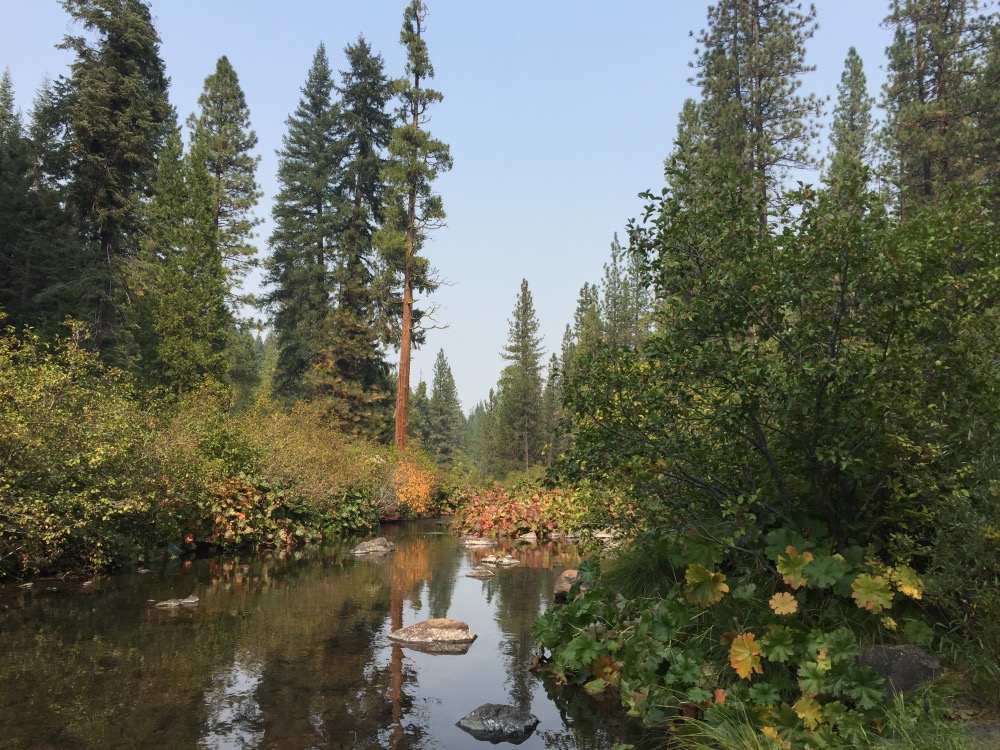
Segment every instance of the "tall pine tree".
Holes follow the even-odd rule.
[[[433,193],[431,186],[438,174],[451,168],[452,163],[448,147],[442,142],[432,137],[425,127],[431,105],[443,99],[440,93],[426,87],[425,82],[434,76],[424,37],[427,8],[420,0],[412,0],[405,10],[400,40],[407,52],[406,77],[397,81],[397,91],[401,102],[400,123],[394,130],[389,145],[390,157],[385,170],[385,177],[390,189],[387,199],[388,212],[386,226],[380,242],[389,269],[402,280],[400,346],[395,419],[395,445],[405,449],[408,433],[411,352],[414,335],[414,293],[428,286],[428,261],[419,254],[427,232],[444,220],[444,212],[441,197]]]
[[[155,174],[155,157],[174,124],[176,116],[167,99],[168,82],[159,50],[160,41],[152,23],[149,6],[142,0],[63,0],[64,9],[89,32],[89,36],[67,36],[60,46],[75,53],[69,79],[62,79],[59,88],[59,107],[65,130],[68,179],[67,201],[87,243],[88,288],[85,297],[94,340],[108,356],[121,361],[126,355],[128,336],[123,323],[125,261],[137,253],[141,203],[150,193]]]
[[[260,158],[252,153],[258,142],[256,134],[251,126],[249,110],[236,73],[226,56],[222,56],[217,62],[215,71],[205,78],[203,91],[198,100],[199,111],[188,118],[192,147],[204,155],[206,168],[212,180],[215,245],[227,264],[231,286],[236,289],[249,268],[253,266],[256,249],[252,243],[254,227],[261,222],[253,213],[261,192],[256,181],[256,169]]]
[[[337,110],[331,99],[334,83],[325,48],[321,43],[315,54],[296,110],[287,120],[288,129],[279,152],[278,180],[281,186],[272,210],[275,226],[270,239],[272,253],[266,264],[265,284],[271,287],[263,301],[271,310],[277,346],[277,356],[272,384],[274,393],[285,400],[310,395],[303,388],[303,381],[310,368],[314,367],[329,334],[333,290],[331,274],[337,248],[339,198],[335,191],[340,175],[342,154],[337,142]]]
[[[464,418],[454,378],[449,364],[442,349],[438,353],[433,369],[432,388],[428,406],[429,433],[425,448],[434,455],[437,462],[443,466],[452,466],[457,460],[463,444]]]

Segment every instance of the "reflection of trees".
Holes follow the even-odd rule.
[[[385,529],[397,540],[397,553],[384,559],[358,560],[347,554],[348,544],[277,552],[260,558],[199,561],[189,570],[178,567],[158,574],[119,577],[93,594],[21,595],[26,605],[0,611],[0,661],[5,679],[0,680],[0,748],[209,747],[243,738],[269,748],[427,748],[427,717],[419,714],[417,675],[402,649],[386,646],[383,630],[402,626],[408,599],[423,596],[432,617],[449,615],[459,569],[466,554],[450,537],[412,536],[413,526]],[[501,570],[485,588],[496,609],[511,702],[528,707],[536,686],[527,669],[531,656],[530,626],[535,614],[548,604],[555,575],[578,562],[555,547],[539,546],[512,550],[524,563],[514,570]],[[197,610],[157,611],[147,602],[192,594],[202,598]],[[558,732],[560,747],[610,747],[589,741],[581,729],[575,742]]]

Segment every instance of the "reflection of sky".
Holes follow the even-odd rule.
[[[237,660],[230,669],[215,673],[205,695],[205,701],[208,712],[208,717],[205,734],[198,743],[198,747],[213,750],[239,750],[257,747],[263,741],[264,731],[260,728],[261,710],[254,695],[261,680],[261,665],[246,667]]]

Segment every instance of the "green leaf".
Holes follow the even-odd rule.
[[[851,673],[851,684],[846,691],[849,696],[854,699],[859,707],[866,710],[874,708],[885,699],[884,678],[867,668],[855,668]]]
[[[933,629],[921,621],[913,619],[907,619],[904,630],[908,641],[913,644],[920,646],[929,646],[933,640],[934,636]]]
[[[780,694],[776,686],[769,682],[760,682],[750,688],[749,693],[751,698],[756,705],[771,706],[776,705],[780,700]]]
[[[595,696],[602,695],[607,687],[607,682],[601,678],[596,678],[584,684],[584,688],[588,694]]]
[[[852,568],[841,554],[819,556],[806,565],[803,572],[808,579],[810,587],[823,588],[831,587],[851,572]]]
[[[782,626],[773,628],[761,640],[762,654],[771,662],[784,663],[794,654],[794,635],[792,630],[787,627]]]
[[[806,585],[809,581],[804,576],[804,569],[813,559],[813,554],[807,551],[799,553],[794,546],[788,546],[784,555],[779,556],[777,562],[777,570],[782,575],[784,582],[792,588],[797,589]]]
[[[815,662],[805,662],[797,671],[800,686],[803,692],[808,693],[820,693],[825,692],[825,683],[827,670]]]
[[[855,600],[859,608],[865,609],[877,615],[884,609],[891,606],[893,595],[887,580],[880,576],[872,576],[868,574],[860,574],[852,584],[852,596]]]

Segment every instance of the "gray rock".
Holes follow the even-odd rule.
[[[496,541],[490,538],[482,537],[467,536],[462,538],[461,544],[467,548],[471,547],[475,548],[482,547],[490,547],[495,546]]]
[[[496,704],[485,704],[477,708],[457,722],[457,726],[479,740],[485,740],[492,743],[505,742],[520,744],[530,737],[540,720],[532,714],[512,706]]]
[[[900,646],[875,646],[863,650],[858,661],[859,665],[870,668],[886,680],[885,687],[891,694],[908,692],[937,676],[941,669],[939,661],[919,647],[912,645]]]
[[[517,537],[522,541],[529,542],[538,542],[538,537],[536,532],[528,532]]]
[[[466,576],[482,580],[487,580],[494,577],[494,572],[484,567],[477,567],[466,574]]]
[[[968,746],[977,750],[983,750],[994,749],[1000,747],[1000,722],[994,721],[987,721],[985,722],[971,722],[966,724],[966,734]]]
[[[350,551],[355,555],[387,555],[395,550],[395,545],[382,536],[375,539],[362,542]]]
[[[467,652],[472,643],[477,637],[464,622],[447,618],[433,618],[392,632],[389,636],[390,640],[406,647],[428,653],[445,654],[463,654]]]
[[[520,564],[520,561],[516,558],[509,554],[504,554],[500,555],[494,554],[482,558],[481,563],[485,565],[491,566],[508,567]]]

